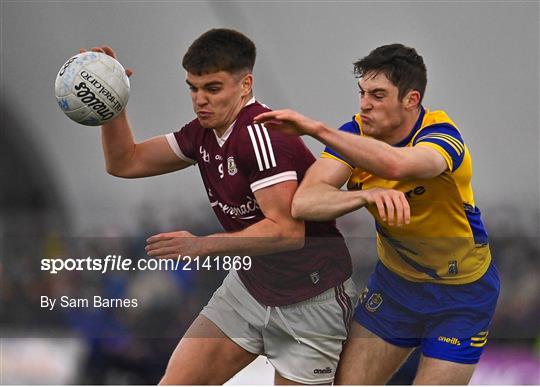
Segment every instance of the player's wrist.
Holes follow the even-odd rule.
[[[369,196],[368,198],[369,193],[367,191],[359,190],[357,191],[353,191],[354,198],[356,201],[358,207],[356,208],[361,208],[366,206],[369,205]]]
[[[109,121],[102,124],[101,127],[106,129],[109,128],[116,128],[120,125],[126,124],[128,122],[126,109],[124,108],[116,117]]]
[[[324,138],[326,138],[330,129],[326,126],[325,125],[324,123],[318,121],[316,122],[315,122],[311,129],[307,134],[311,136],[320,141],[324,142]]]

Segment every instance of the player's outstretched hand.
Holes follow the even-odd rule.
[[[299,113],[289,109],[282,110],[277,110],[260,114],[254,118],[254,123],[263,123],[267,128],[281,131],[286,134],[299,136],[304,135],[309,135],[314,136],[322,126],[322,123],[302,115]]]
[[[196,256],[200,250],[199,249],[196,236],[187,231],[177,231],[175,232],[163,233],[152,236],[146,240],[147,244],[145,248],[147,255],[153,257],[165,259],[175,259],[181,256]]]
[[[410,223],[410,206],[403,192],[397,190],[376,188],[361,191],[364,195],[365,199],[369,205],[375,205],[382,220],[391,226],[395,225],[399,227]]]
[[[117,57],[115,53],[111,47],[107,45],[102,46],[90,48],[92,49],[90,51],[103,53],[112,57],[117,60]],[[133,70],[130,68],[126,68],[126,74],[129,78],[133,73]],[[88,51],[87,49],[81,48],[80,48],[78,53],[82,53]]]

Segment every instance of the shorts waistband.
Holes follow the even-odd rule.
[[[335,299],[336,295],[336,289],[342,286],[345,293],[352,286],[356,286],[350,277],[342,283],[327,289],[318,295],[294,304],[282,306],[279,308],[284,309],[300,306],[314,304],[327,301],[331,299]]]
[[[287,305],[280,306],[281,309],[284,309],[317,303],[324,302],[328,300],[332,299],[336,297],[336,288],[343,286],[343,290],[347,292],[351,286],[355,289],[355,285],[350,276],[349,278],[342,283],[327,289],[321,293],[308,299],[295,303]],[[231,280],[237,283],[249,293],[247,289],[236,271],[232,270],[229,272],[230,276],[227,276],[226,281]]]

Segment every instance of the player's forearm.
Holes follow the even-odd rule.
[[[255,256],[299,249],[303,247],[305,231],[303,222],[294,221],[294,224],[288,225],[281,224],[269,219],[263,219],[257,223],[241,231],[232,233],[220,233],[198,238],[203,238],[202,243],[202,255],[218,255],[223,254],[246,255]]]
[[[314,135],[314,137],[337,152],[344,157],[355,166],[360,168],[379,177],[391,180],[399,180],[403,177],[406,160],[403,150],[391,146],[381,141],[370,138],[354,135],[336,130],[322,125],[318,131]]]
[[[102,125],[102,142],[106,165],[107,172],[116,176],[121,176],[123,171],[133,157],[135,150],[135,144],[132,131],[128,120],[126,111],[124,110],[116,118],[109,122]]]
[[[295,218],[313,221],[326,221],[335,219],[343,215],[356,210],[368,204],[361,191],[342,191],[332,186],[322,183],[315,185],[306,187],[300,186],[294,197],[292,207],[292,214]]]

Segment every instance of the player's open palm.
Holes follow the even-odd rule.
[[[369,205],[375,205],[382,220],[390,225],[402,226],[410,223],[410,206],[403,192],[391,189],[373,188],[362,191],[366,200]]]

